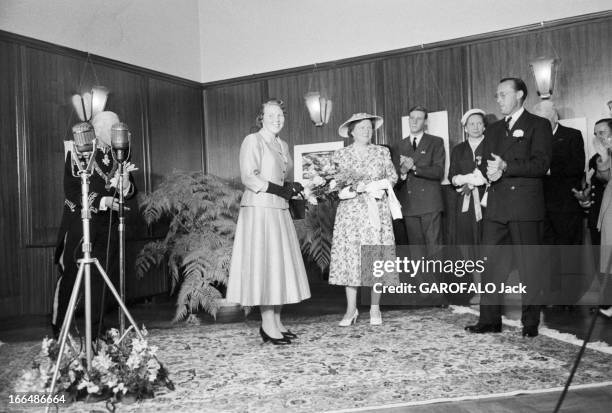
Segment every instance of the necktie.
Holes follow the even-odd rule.
[[[416,151],[417,145],[417,137],[414,137],[412,143],[412,147],[414,151]]]
[[[505,118],[506,130],[509,131],[510,131],[511,127],[510,129],[510,123],[512,118],[513,117],[509,116]]]

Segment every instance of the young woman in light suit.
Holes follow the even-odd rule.
[[[263,341],[275,344],[290,344],[297,336],[289,331],[283,324],[280,317],[282,305],[299,302],[310,297],[308,281],[296,232],[288,210],[288,200],[304,189],[300,184],[287,181],[292,165],[288,145],[277,136],[284,125],[284,109],[282,101],[272,99],[263,103],[257,121],[261,129],[256,133],[246,136],[240,149],[240,163],[241,179],[245,187],[235,235],[227,292],[227,300],[246,306],[260,306],[262,321],[260,332]]]

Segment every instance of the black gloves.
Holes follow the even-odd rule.
[[[304,191],[304,188],[302,184],[298,182],[292,182],[294,183],[289,183],[293,186],[293,190],[296,194]]]
[[[287,200],[291,199],[294,195],[300,192],[304,189],[302,185],[297,182],[291,183],[293,182],[287,182],[282,186],[277,185],[271,182],[268,182],[268,188],[266,192],[276,195],[283,198]]]

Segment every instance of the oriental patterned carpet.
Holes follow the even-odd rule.
[[[463,326],[477,320],[474,315],[441,308],[427,308],[383,312],[384,325],[375,327],[369,325],[367,312],[354,326],[347,328],[336,327],[340,316],[292,317],[285,324],[300,337],[292,346],[276,346],[261,343],[256,322],[197,326],[182,325],[166,330],[150,330],[149,343],[159,346],[158,356],[170,371],[177,390],[161,392],[153,399],[127,405],[118,403],[116,411],[245,412],[314,412],[431,401],[448,398],[481,397],[493,394],[550,389],[563,386],[579,347],[542,335],[534,339],[522,338],[519,330],[505,326],[502,334],[471,335],[463,331]],[[7,395],[20,372],[39,352],[39,343],[9,344],[0,347],[0,364],[4,367],[0,377],[0,410],[6,407]],[[592,384],[612,381],[612,354],[587,348],[573,384]],[[79,402],[62,411],[105,411],[104,402],[88,404]]]

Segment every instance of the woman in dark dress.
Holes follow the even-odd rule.
[[[449,175],[458,195],[456,213],[455,239],[463,259],[477,259],[478,247],[481,240],[484,208],[481,204],[486,188],[486,180],[477,168],[482,161],[482,157],[485,123],[485,112],[479,109],[471,109],[464,114],[461,120],[467,139],[455,146],[451,153]],[[459,297],[459,301],[464,301],[465,297]]]

